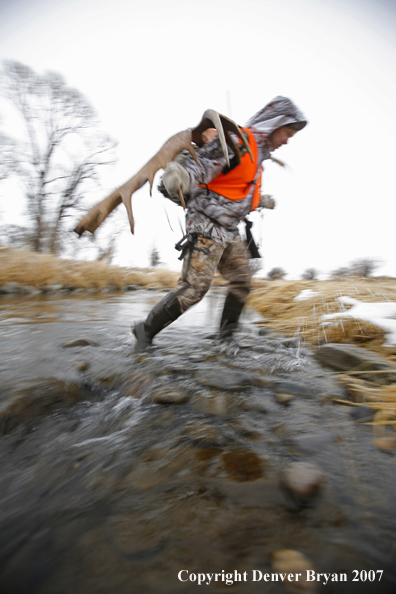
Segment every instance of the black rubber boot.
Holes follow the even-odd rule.
[[[221,340],[231,337],[238,324],[239,318],[245,304],[238,300],[236,296],[232,293],[230,291],[227,295],[224,306],[220,325],[219,338]]]
[[[137,349],[140,351],[145,351],[150,345],[151,347],[153,337],[163,329],[178,318],[182,313],[179,302],[175,294],[175,293],[170,292],[158,303],[154,307],[149,314],[145,322],[136,323],[132,331],[137,340]]]

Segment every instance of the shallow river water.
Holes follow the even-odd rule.
[[[0,302],[0,452],[0,593],[15,594],[115,594],[197,592],[285,593],[283,583],[252,579],[273,571],[274,552],[290,548],[303,554],[317,573],[333,574],[326,586],[321,578],[294,591],[341,593],[351,592],[396,593],[396,457],[379,451],[372,443],[372,428],[353,419],[349,407],[334,404],[332,397],[346,398],[332,371],[322,368],[308,348],[271,332],[259,334],[260,315],[247,309],[233,343],[219,343],[214,339],[224,299],[223,289],[213,289],[201,303],[156,337],[155,347],[145,354],[136,353],[130,325],[143,318],[164,293],[157,291],[39,297],[27,299],[3,298]],[[305,504],[284,488],[283,475],[290,464],[304,461],[316,465],[323,477],[318,494]],[[216,583],[197,585],[198,573],[219,573]],[[232,584],[225,581],[225,573],[233,573]],[[343,573],[348,581],[335,581]],[[242,581],[235,581],[235,572],[239,572]]]

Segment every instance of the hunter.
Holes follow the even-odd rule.
[[[196,151],[198,163],[189,154],[168,164],[164,170],[160,190],[170,199],[178,202],[181,189],[186,205],[186,235],[176,247],[182,251],[183,266],[182,274],[175,287],[151,310],[146,320],[135,324],[133,332],[137,340],[137,350],[145,350],[151,345],[153,337],[202,299],[210,287],[216,269],[230,282],[221,318],[219,338],[224,339],[232,336],[250,291],[251,275],[247,246],[243,243],[238,231],[238,226],[252,210],[268,206],[268,196],[261,196],[262,162],[271,158],[271,153],[283,145],[299,131],[304,128],[307,122],[304,116],[291,100],[285,97],[277,96],[249,120],[246,127],[241,128],[250,148],[250,155],[235,136],[240,152],[239,158],[230,149],[230,165],[228,166],[218,138],[211,139]]]

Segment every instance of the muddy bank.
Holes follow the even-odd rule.
[[[196,592],[198,582],[178,580],[178,573],[247,572],[248,582],[227,585],[223,580],[200,587],[210,592],[285,592],[284,584],[252,580],[252,571],[273,572],[274,552],[291,548],[303,554],[317,572],[347,573],[348,582],[310,583],[310,592],[395,592],[395,455],[382,452],[372,444],[372,428],[360,422],[349,407],[334,404],[333,398],[348,399],[333,372],[321,366],[307,347],[271,332],[258,332],[256,313],[245,312],[236,344],[217,344],[212,337],[220,317],[224,293],[216,288],[195,308],[158,336],[155,348],[146,354],[136,354],[129,324],[145,315],[164,293],[149,291],[97,296],[38,297],[23,300],[9,299],[0,301],[1,329],[0,355],[1,405],[0,565],[2,592],[44,594],[69,593],[108,594]],[[382,581],[353,581],[354,570],[384,570]]]

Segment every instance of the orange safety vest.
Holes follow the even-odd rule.
[[[253,195],[251,211],[255,210],[259,205],[261,198],[261,174],[264,169],[260,165],[260,170],[255,181],[258,163],[258,148],[252,132],[249,128],[242,128],[247,134],[250,147],[252,152],[253,163],[248,152],[243,155],[239,164],[234,168],[226,173],[221,173],[209,183],[205,185],[200,185],[200,187],[206,187],[211,191],[224,197],[231,200],[241,200],[245,198],[251,190],[252,183],[255,186]],[[243,144],[240,140],[238,144]]]

